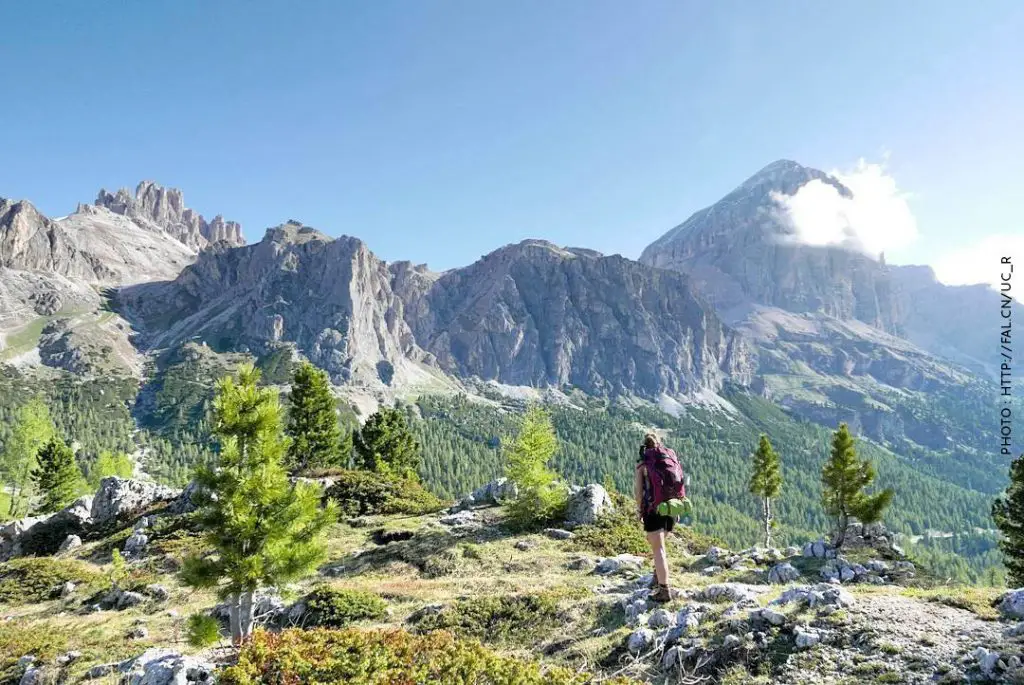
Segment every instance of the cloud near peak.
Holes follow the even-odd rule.
[[[851,191],[853,197],[844,197],[836,187],[817,179],[804,184],[792,195],[772,194],[778,216],[794,231],[789,239],[806,245],[823,246],[840,246],[860,251],[874,257],[885,251],[901,249],[913,243],[918,237],[917,222],[907,202],[909,195],[898,188],[896,181],[886,170],[883,164],[869,163],[862,159],[848,172],[834,171],[830,174]]]

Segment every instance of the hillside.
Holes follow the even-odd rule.
[[[200,542],[190,516],[178,514],[189,498],[111,479],[60,524],[78,530],[83,543],[57,555],[0,562],[0,610],[6,625],[0,636],[0,678],[3,682],[132,683],[208,682],[211,674],[230,684],[285,681],[374,683],[386,673],[406,683],[456,683],[472,672],[479,683],[658,683],[698,677],[707,682],[740,683],[882,682],[909,683],[978,681],[1019,677],[1021,644],[1012,601],[994,608],[999,592],[953,590],[936,583],[926,570],[902,558],[881,538],[868,536],[835,559],[821,543],[776,550],[727,551],[684,527],[670,537],[669,552],[677,596],[662,608],[644,601],[648,567],[638,530],[607,506],[591,510],[589,523],[577,522],[573,531],[513,534],[504,526],[502,508],[489,505],[455,514],[366,515],[341,521],[330,530],[328,558],[314,577],[258,596],[263,632],[238,654],[224,646],[194,647],[183,641],[191,614],[218,614],[214,594],[184,588],[176,577],[182,558]],[[122,572],[112,562],[112,552],[123,548],[130,561]]]

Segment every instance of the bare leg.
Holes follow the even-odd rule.
[[[648,541],[651,546],[654,558],[655,576],[659,585],[667,585],[669,576],[668,565],[664,542],[664,530],[649,532],[646,535]]]

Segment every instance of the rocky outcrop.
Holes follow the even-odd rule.
[[[101,524],[118,519],[123,519],[139,512],[157,503],[174,500],[180,495],[180,491],[154,483],[111,476],[103,479],[91,505],[91,516],[94,523]]]
[[[186,683],[212,683],[215,679],[214,674],[215,666],[194,656],[186,656],[172,650],[163,648],[151,648],[142,654],[119,664],[117,668],[122,682],[128,685],[186,685]]]
[[[87,282],[103,282],[115,274],[95,256],[80,250],[71,236],[57,223],[44,216],[28,201],[17,202],[0,198],[0,267],[22,271],[47,272]]]
[[[244,245],[241,227],[237,222],[226,221],[219,215],[209,222],[201,215],[185,206],[182,192],[174,188],[165,188],[151,181],[141,181],[133,194],[125,188],[113,193],[101,189],[95,202],[95,206],[105,208],[116,214],[127,216],[135,220],[155,225],[188,247],[198,250],[220,242],[232,246]]]
[[[596,523],[600,517],[611,511],[614,507],[611,499],[604,487],[598,484],[590,484],[583,487],[576,487],[571,489],[567,506],[565,522],[566,528],[572,529],[585,525],[590,525]]]

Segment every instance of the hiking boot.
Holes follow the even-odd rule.
[[[671,593],[668,584],[659,584],[654,592],[651,593],[648,599],[651,601],[659,603],[664,603],[671,600]]]
[[[653,592],[658,588],[659,584],[656,575],[652,575],[651,579],[647,586],[647,589]]]

